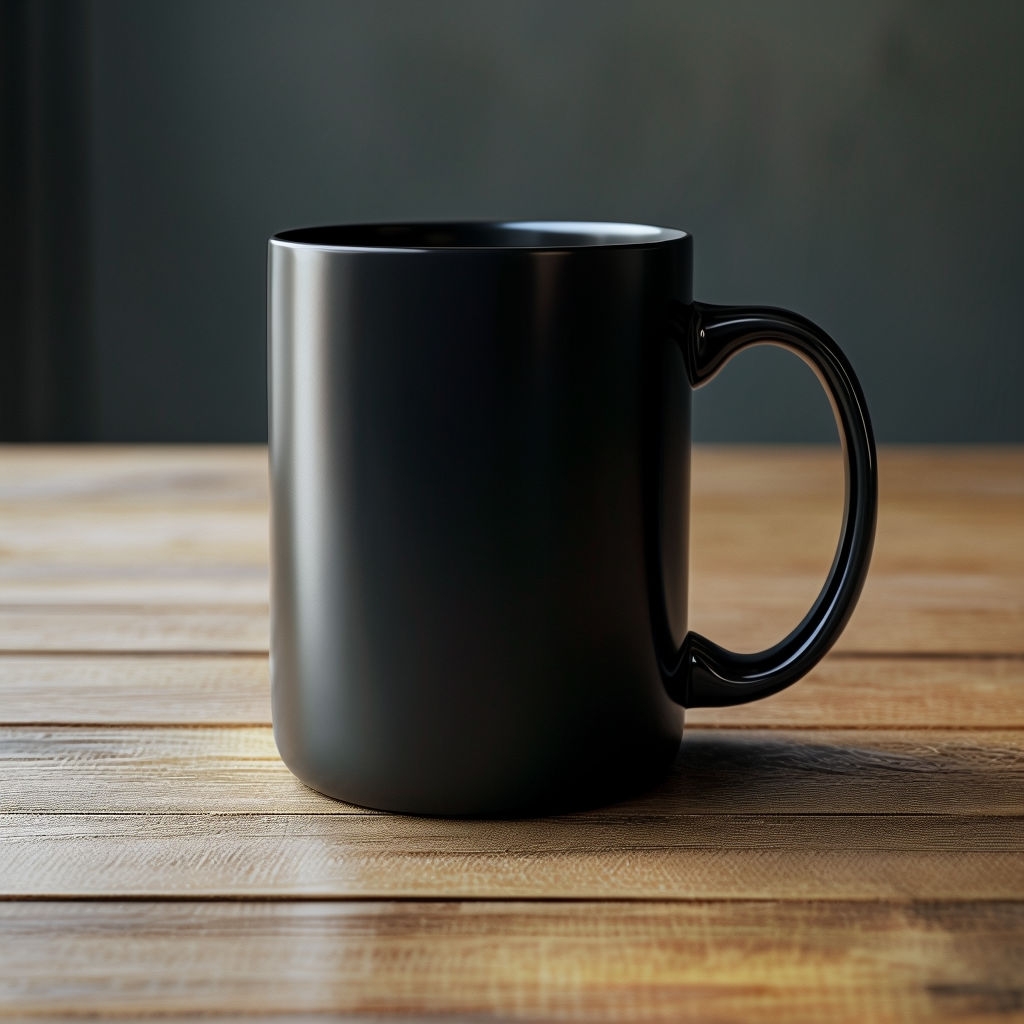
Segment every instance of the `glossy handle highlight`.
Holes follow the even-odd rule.
[[[872,550],[877,514],[877,455],[864,394],[847,358],[833,339],[809,320],[785,310],[763,307],[718,306],[695,303],[680,310],[679,337],[692,387],[697,388],[711,380],[730,358],[747,347],[764,344],[776,345],[796,354],[814,370],[829,396],[838,426],[846,463],[846,492],[844,518],[837,550],[827,579],[814,605],[796,628],[778,644],[757,654],[735,654],[697,633],[688,632],[672,666],[662,666],[666,685],[673,698],[686,707],[722,706],[740,704],[776,693],[804,676],[832,647],[853,611],[865,579]]]

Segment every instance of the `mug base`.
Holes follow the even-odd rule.
[[[508,790],[488,796],[475,793],[469,796],[448,791],[429,796],[377,789],[372,792],[308,771],[284,758],[287,767],[304,785],[332,799],[369,810],[425,817],[515,819],[582,812],[640,796],[661,782],[676,761],[681,741],[678,735],[658,739],[645,745],[642,756],[637,752],[627,760],[617,757],[591,766],[588,771],[542,785],[526,783],[515,792]]]

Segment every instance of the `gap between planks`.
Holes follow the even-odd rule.
[[[17,657],[118,659],[135,657],[158,658],[232,658],[260,660],[269,658],[269,649],[233,649],[123,648],[117,649],[85,648],[75,649],[71,648],[55,649],[30,647],[26,648],[0,648],[0,660]],[[1024,660],[1024,652],[915,650],[897,651],[854,650],[840,649],[832,651],[825,657],[832,661],[870,660],[889,661],[1013,661]]]
[[[830,897],[823,899],[808,897],[723,897],[619,896],[596,898],[588,896],[389,896],[358,895],[194,894],[138,894],[128,893],[72,895],[49,894],[11,895],[0,893],[0,905],[30,904],[145,904],[168,905],[192,904],[207,905],[297,905],[322,904],[344,906],[350,904],[446,905],[450,904],[526,906],[532,905],[569,906],[615,905],[640,907],[660,905],[673,906],[759,904],[798,906],[847,905],[859,907],[888,907],[912,909],[928,903],[979,906],[989,905],[1024,906],[1024,896],[989,898],[961,896],[919,898],[915,896]]]
[[[154,730],[161,729],[204,730],[271,728],[267,722],[242,720],[191,722],[164,722],[121,720],[114,723],[99,723],[92,721],[63,721],[55,719],[5,721],[0,716],[0,728],[25,728],[36,729],[52,727],[64,729],[82,729],[102,727],[114,730]],[[720,732],[742,734],[748,732],[776,731],[790,733],[822,731],[823,726],[816,724],[765,724],[761,723],[693,722],[687,721],[684,734]],[[906,724],[879,724],[845,725],[839,728],[844,732],[863,732],[906,731]],[[978,728],[968,725],[928,725],[925,730],[941,735],[975,732]],[[1001,724],[999,730],[1005,732],[1024,731],[1024,724]]]

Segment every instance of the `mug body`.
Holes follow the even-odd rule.
[[[269,258],[271,534],[271,663],[274,736],[285,763],[307,785],[339,799],[374,808],[420,814],[507,815],[568,809],[608,801],[648,786],[669,768],[681,738],[682,710],[666,693],[652,641],[651,600],[663,600],[677,641],[686,630],[690,388],[666,319],[673,304],[691,302],[691,240],[681,232],[627,225],[494,223],[356,226],[288,231],[271,240]]]

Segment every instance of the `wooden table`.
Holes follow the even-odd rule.
[[[7,449],[0,460],[0,1016],[360,1015],[769,1021],[1024,1019],[1024,449],[886,450],[881,457],[882,507],[874,567],[859,610],[827,663],[789,692],[756,705],[691,714],[676,770],[655,793],[592,813],[518,822],[428,820],[371,813],[328,800],[300,785],[277,759],[268,722],[266,456],[262,448]],[[697,452],[694,473],[693,625],[721,642],[749,649],[773,642],[801,616],[819,587],[838,531],[842,481],[839,452],[803,449],[710,449]]]

